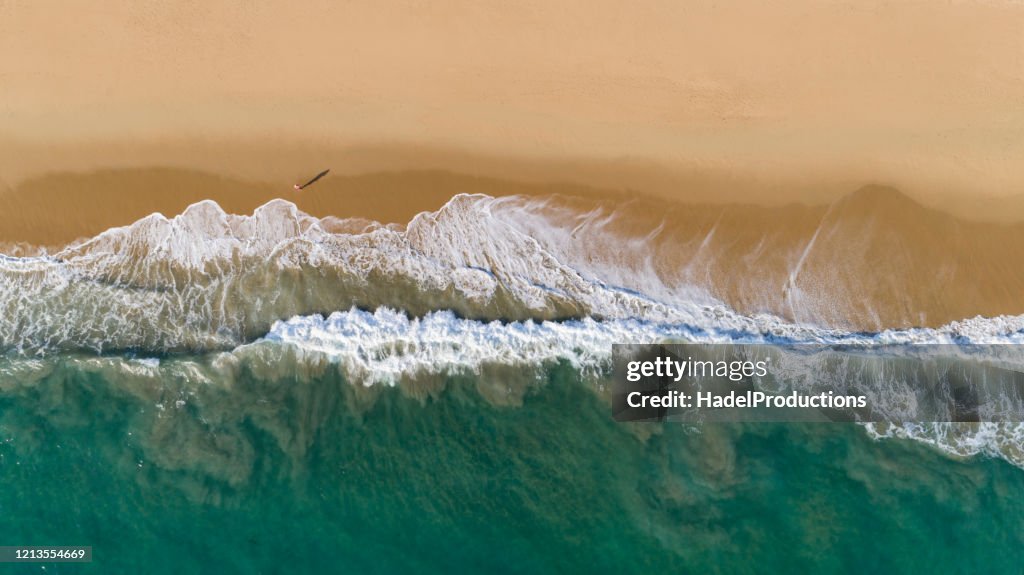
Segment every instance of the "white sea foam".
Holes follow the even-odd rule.
[[[333,358],[342,363],[361,381],[368,383],[394,383],[420,372],[472,371],[484,364],[533,365],[564,359],[579,370],[588,371],[605,369],[611,360],[613,343],[808,343],[858,345],[927,344],[950,344],[969,340],[973,344],[997,344],[1021,341],[1024,337],[1021,331],[1005,333],[1006,322],[972,323],[971,330],[962,331],[955,325],[936,330],[894,330],[876,334],[850,333],[791,326],[780,335],[770,330],[737,330],[737,318],[725,316],[724,321],[699,324],[650,321],[637,318],[598,320],[587,318],[566,321],[484,322],[459,318],[449,311],[432,312],[418,319],[385,307],[372,312],[355,309],[323,316],[299,316],[275,323],[262,341],[285,343]]]
[[[615,252],[613,235],[600,246],[602,214],[584,214],[574,219],[539,200],[462,195],[454,198],[438,212],[419,215],[404,229],[343,220],[318,220],[298,211],[294,205],[277,199],[248,216],[227,215],[213,201],[200,202],[173,219],[154,214],[127,227],[114,229],[49,257],[0,259],[0,348],[31,354],[63,349],[209,350],[230,348],[265,334],[276,320],[323,311],[390,306],[417,315],[445,308],[472,319],[545,319],[572,317],[627,319],[688,325],[696,329],[806,341],[843,337],[843,332],[793,324],[769,315],[747,316],[734,312],[694,286],[664,284],[635,246]],[[981,340],[1019,341],[1024,319],[1016,317],[960,321],[941,330],[884,332],[879,339],[936,341]],[[567,239],[580,226],[587,226],[591,253]]]
[[[405,229],[353,220],[315,219],[280,199],[261,207],[251,216],[226,215],[214,202],[201,202],[174,219],[155,214],[126,227],[114,229],[48,257],[0,257],[0,348],[17,355],[44,354],[60,350],[235,350],[225,355],[254,353],[263,346],[283,344],[333,360],[365,383],[393,383],[417,373],[471,372],[488,363],[529,367],[562,360],[585,372],[606,368],[613,344],[662,341],[890,344],[1024,344],[1024,316],[967,319],[936,329],[890,330],[870,335],[792,323],[770,315],[740,315],[693,285],[667,285],[653,270],[653,262],[642,257],[644,237],[635,246],[602,231],[612,216],[603,212],[563,213],[543,200],[460,195],[436,212],[417,216]],[[957,452],[1009,451],[1006,445],[1021,445],[1019,430],[982,428],[966,439],[958,437]],[[138,371],[163,371],[163,365],[136,363]],[[585,230],[590,250],[570,239]],[[891,433],[922,439],[917,427]],[[345,310],[322,317],[316,311]]]
[[[859,345],[923,344],[947,344],[941,352],[946,356],[960,349],[971,352],[963,343],[982,344],[1020,343],[1022,336],[1018,318],[961,322],[936,330],[895,330],[877,334],[861,334],[806,330],[807,340],[780,339],[768,332],[735,332],[731,321],[701,326],[632,319],[595,320],[591,318],[570,321],[482,322],[459,318],[450,312],[433,312],[421,318],[411,318],[400,312],[383,308],[370,312],[355,309],[324,316],[303,316],[276,323],[266,338],[223,355],[238,357],[264,353],[267,344],[285,344],[299,350],[307,360],[315,363],[326,359],[337,364],[350,380],[367,385],[396,383],[427,374],[479,373],[487,365],[513,366],[528,372],[562,360],[584,375],[596,376],[607,375],[612,363],[612,345],[618,343],[739,343],[808,342]],[[878,438],[895,437],[924,441],[958,457],[982,454],[1003,458],[1024,468],[1024,425],[1016,423],[956,424],[944,423],[889,425],[864,423],[869,433]],[[1004,357],[1017,372],[1024,368],[1018,352]],[[901,393],[898,381],[880,392]],[[1020,404],[1010,410],[1019,414]]]
[[[997,422],[963,423],[935,422],[925,423],[907,422],[900,425],[869,423],[863,425],[871,437],[879,440],[896,438],[923,442],[955,457],[969,457],[981,454],[997,458],[1002,458],[1019,467],[1024,468],[1024,422]]]
[[[65,349],[203,350],[232,347],[265,333],[274,320],[326,310],[391,306],[419,315],[437,309],[450,309],[473,319],[546,319],[559,317],[632,318],[699,325],[731,323],[735,330],[785,332],[797,329],[771,317],[744,317],[707,298],[665,298],[665,290],[642,293],[643,270],[617,275],[615,264],[588,262],[586,254],[558,252],[554,222],[544,241],[534,236],[546,229],[528,200],[459,195],[437,212],[418,216],[405,229],[314,219],[279,199],[260,208],[251,216],[226,215],[213,201],[200,202],[173,219],[155,213],[125,228],[116,228],[47,258],[6,258],[0,261],[0,348],[28,353]]]

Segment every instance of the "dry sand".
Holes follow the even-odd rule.
[[[0,5],[0,176],[12,182],[51,171],[116,167],[122,154],[139,155],[135,147],[172,139],[216,152],[222,139],[248,143],[271,152],[302,145],[312,152],[378,143],[462,150],[497,158],[520,157],[597,169],[603,165],[660,166],[659,170],[763,184],[766,198],[845,183],[844,192],[866,182],[886,182],[918,197],[985,194],[1002,197],[1024,194],[1024,114],[1024,4],[1000,1],[922,2],[786,0],[765,5],[737,0],[684,2],[660,0],[627,6],[615,1],[531,0],[509,4],[447,0],[420,2],[240,0],[94,3],[59,0],[10,0]],[[647,168],[639,170],[671,192],[690,193]],[[228,175],[229,170],[194,158],[184,166]],[[479,173],[470,162],[442,168],[463,173]],[[602,187],[651,187],[639,178]],[[152,156],[134,166],[169,165]],[[288,180],[321,166],[304,164]]]

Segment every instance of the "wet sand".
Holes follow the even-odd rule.
[[[155,211],[174,216],[196,201],[213,199],[229,213],[247,214],[273,198],[284,198],[317,217],[364,218],[403,225],[419,212],[440,209],[454,194],[524,195],[547,199],[552,207],[568,207],[572,218],[590,212],[615,216],[597,228],[583,226],[573,238],[583,249],[608,251],[599,258],[615,254],[618,239],[646,238],[644,251],[635,257],[651,257],[657,277],[668,286],[696,286],[744,314],[767,312],[797,321],[851,329],[875,330],[898,327],[936,326],[971,317],[1024,313],[1019,294],[1024,285],[1024,270],[1015,264],[1018,247],[1024,243],[1024,225],[969,221],[922,205],[897,190],[884,187],[864,187],[828,203],[774,205],[669,201],[658,195],[564,183],[535,183],[433,170],[408,170],[355,175],[331,174],[306,190],[294,193],[289,182],[251,181],[168,167],[55,174],[31,178],[0,194],[0,244],[9,255],[36,253],[24,243],[56,249],[64,244],[133,222]]]
[[[228,213],[251,214],[254,209],[278,197],[294,203],[302,210],[317,217],[364,218],[385,223],[405,224],[419,212],[437,210],[458,193],[484,193],[492,196],[568,194],[597,198],[628,198],[629,194],[566,183],[528,183],[433,170],[413,170],[350,175],[332,173],[308,188],[295,192],[290,182],[251,181],[199,171],[168,168],[140,168],[58,173],[32,178],[0,192],[0,243],[12,244],[23,243],[51,247],[61,246],[80,238],[90,237],[112,227],[127,225],[154,212],[170,216],[179,214],[189,205],[207,199],[214,200]]]

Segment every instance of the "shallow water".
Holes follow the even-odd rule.
[[[235,381],[197,383],[179,377],[140,378],[87,367],[83,360],[68,358],[19,383],[8,375],[0,391],[0,540],[10,544],[93,546],[94,561],[87,565],[47,565],[46,573],[185,573],[462,572],[521,573],[690,571],[731,573],[802,572],[1013,572],[1024,559],[1024,473],[1006,462],[981,456],[958,460],[918,442],[871,440],[860,426],[845,424],[707,424],[697,428],[671,424],[618,424],[610,419],[608,402],[565,363],[545,369],[541,379],[525,386],[520,400],[498,405],[480,392],[501,382],[448,376],[420,388],[352,385],[331,368],[301,376],[289,369],[282,375],[257,374],[243,365]],[[0,571],[41,572],[40,566],[4,566]]]
[[[818,314],[804,287],[836,284],[803,279],[807,266],[777,267],[786,272],[788,317],[744,311],[691,277],[702,273],[689,263],[682,278],[662,270],[648,253],[662,228],[617,233],[618,215],[520,198],[457,197],[436,213],[419,214],[406,228],[307,216],[285,201],[271,202],[251,216],[230,216],[208,201],[173,219],[155,215],[49,255],[0,259],[0,545],[91,545],[95,561],[87,565],[46,565],[46,573],[601,572],[1015,572],[1024,561],[1024,424],[858,426],[854,424],[625,424],[612,421],[607,376],[615,343],[820,343],[863,346],[938,344],[960,350],[978,345],[1015,346],[1024,343],[1024,316],[974,317],[931,328],[852,331]],[[704,256],[717,226],[680,243]],[[0,565],[0,571],[41,572],[43,565]],[[830,304],[845,298],[836,292],[816,294]],[[754,262],[763,242],[750,237]]]

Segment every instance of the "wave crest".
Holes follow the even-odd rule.
[[[213,201],[200,202],[172,219],[155,213],[127,227],[113,229],[49,257],[5,258],[0,262],[0,347],[26,352],[66,349],[102,350],[136,348],[157,351],[222,349],[248,341],[266,332],[274,321],[296,315],[358,307],[392,306],[420,315],[435,309],[450,309],[466,317],[482,319],[515,319],[647,314],[659,307],[643,298],[619,294],[593,299],[601,289],[552,257],[538,243],[490,211],[498,200],[482,196],[458,196],[436,213],[419,215],[404,229],[355,220],[317,219],[300,212],[294,205],[278,199],[256,210],[252,216],[228,215]]]
[[[616,214],[600,209],[583,210],[549,199],[458,195],[436,212],[419,214],[405,228],[354,219],[313,218],[284,200],[271,201],[248,216],[228,215],[213,201],[199,202],[172,219],[155,213],[124,228],[115,228],[47,257],[0,257],[0,348],[14,353],[42,353],[58,350],[136,350],[155,352],[226,350],[268,334],[276,321],[355,308],[374,310],[383,307],[403,310],[408,316],[421,317],[438,310],[449,310],[457,317],[479,321],[586,320],[672,325],[689,334],[715,333],[732,338],[765,338],[799,342],[832,341],[864,334],[791,323],[771,315],[740,315],[693,284],[664,280],[648,248],[658,228],[638,236],[617,232]],[[879,339],[936,343],[1020,342],[1024,316],[957,321],[939,329],[891,330],[871,336]]]

